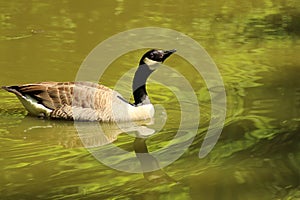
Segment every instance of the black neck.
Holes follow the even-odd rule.
[[[146,82],[148,78],[153,71],[154,70],[150,70],[149,66],[144,63],[142,59],[140,63],[140,64],[135,74],[133,81],[132,89],[135,102],[134,105],[146,104],[150,103],[148,97],[146,89]]]

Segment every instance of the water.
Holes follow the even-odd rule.
[[[198,154],[211,117],[210,112],[210,98],[203,80],[185,60],[175,55],[166,62],[187,77],[196,92],[200,104],[201,122],[196,138],[188,149],[176,162],[154,173],[162,179],[153,182],[151,174],[129,173],[114,170],[98,162],[84,147],[72,122],[43,120],[30,117],[14,95],[0,90],[0,162],[1,170],[0,187],[1,199],[300,199],[300,146],[299,142],[300,100],[300,61],[299,57],[300,45],[300,8],[297,0],[229,1],[161,1],[157,2],[127,1],[95,1],[83,2],[66,0],[46,2],[18,0],[14,1],[2,1],[0,11],[0,68],[1,74],[0,85],[8,85],[44,81],[73,81],[81,63],[86,56],[97,44],[115,34],[129,29],[150,26],[170,28],[184,33],[200,43],[208,52],[216,63],[224,81],[227,97],[227,116],[225,126],[217,145],[207,157],[199,159]],[[153,152],[165,146],[175,136],[180,120],[179,105],[170,89],[154,83],[147,86],[153,103],[162,105],[167,115],[166,124],[160,132],[148,138],[146,142],[149,152]],[[145,50],[138,50],[124,55],[112,63],[101,79],[102,84],[113,87],[123,73],[137,65],[138,59]],[[104,125],[107,131],[111,131],[111,139],[118,147],[134,153],[136,142],[133,137],[121,132],[113,125]],[[165,119],[163,112],[158,112],[157,119]],[[138,141],[142,146],[144,141]]]

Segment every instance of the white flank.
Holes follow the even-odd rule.
[[[143,120],[152,118],[154,115],[154,108],[152,104],[148,104],[139,106],[134,106],[121,100],[120,98],[113,98],[113,101],[111,105],[112,109],[112,115],[114,119],[113,121],[128,121]],[[119,97],[120,96],[121,98],[121,95],[117,93]]]
[[[49,117],[49,116],[52,111],[52,110],[46,107],[41,104],[40,104],[33,98],[27,95],[25,96],[17,96],[25,108],[27,109],[29,113],[36,116]]]
[[[129,105],[128,111],[130,119],[131,120],[133,121],[138,120],[144,120],[152,118],[154,116],[154,112],[155,112],[154,108],[152,104],[146,104],[148,105],[137,106],[137,107]]]

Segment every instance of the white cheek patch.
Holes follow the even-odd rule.
[[[144,63],[148,65],[151,70],[155,70],[156,69],[160,66],[161,62],[155,61],[148,58],[146,58],[142,61],[144,61]]]

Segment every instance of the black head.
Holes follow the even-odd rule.
[[[148,104],[150,103],[146,90],[146,83],[147,79],[153,71],[171,55],[176,51],[175,49],[171,50],[162,50],[152,49],[144,54],[140,61],[139,66],[136,72],[134,77],[132,86],[134,98],[135,100],[135,105],[141,105]]]
[[[176,52],[176,49],[168,50],[163,50],[153,49],[145,53],[140,61],[140,65],[145,64],[149,65],[147,66],[155,65],[161,63],[162,63],[171,55],[175,52]]]

